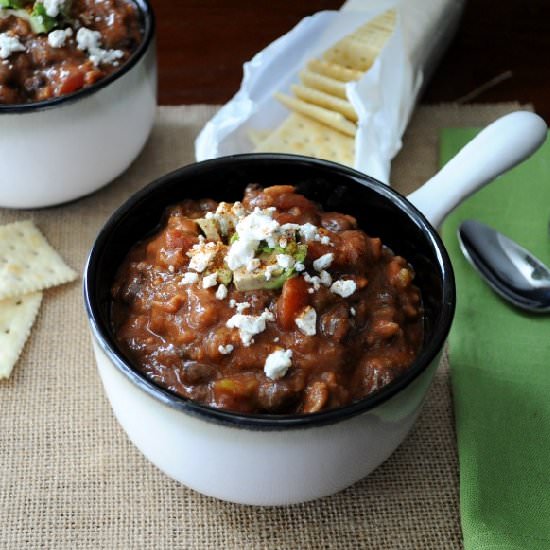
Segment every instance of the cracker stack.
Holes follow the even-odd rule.
[[[50,246],[37,228],[29,220],[0,226],[0,379],[9,377],[14,365],[22,351],[40,307],[42,299],[42,290],[57,285],[75,280],[77,276],[76,272],[67,266],[56,251]]]
[[[360,79],[373,64],[395,28],[396,10],[389,10],[365,24],[324,52],[322,59],[313,59],[308,62],[305,69],[300,72],[300,84],[291,86],[292,96],[276,92],[275,97],[292,112],[277,129],[265,136],[257,133],[250,137],[256,145],[256,152],[274,152],[299,154],[333,161],[350,166],[354,166],[354,153],[358,116],[346,95],[346,83]]]

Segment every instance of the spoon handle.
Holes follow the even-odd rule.
[[[439,226],[445,217],[465,199],[477,190],[534,153],[546,139],[547,127],[543,119],[534,113],[523,111],[518,111],[500,118],[485,128],[437,173],[420,188],[408,196],[408,200],[414,204],[428,219],[435,227]]]

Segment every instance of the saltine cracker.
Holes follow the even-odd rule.
[[[77,273],[65,264],[61,257],[48,243],[42,234],[30,220],[0,226],[0,300],[33,292],[72,281],[77,278]]]
[[[9,377],[10,374],[22,351],[40,307],[42,299],[42,292],[39,291],[24,295],[12,298],[8,298],[0,301],[0,379]]]

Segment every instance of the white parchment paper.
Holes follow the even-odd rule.
[[[296,27],[257,54],[243,66],[244,75],[240,90],[203,128],[195,143],[195,153],[198,160],[254,151],[254,146],[249,137],[250,130],[273,130],[288,116],[288,110],[272,97],[275,91],[290,93],[290,85],[299,82],[298,74],[310,59],[318,57],[336,42],[387,9],[397,8],[396,28],[377,60],[359,81],[347,83],[347,96],[358,114],[358,130],[356,138],[355,168],[387,183],[390,177],[391,161],[401,147],[401,139],[421,89],[428,75],[432,72],[456,29],[465,0],[350,0],[338,11],[324,11],[303,19]]]

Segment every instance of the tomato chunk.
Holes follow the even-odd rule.
[[[60,85],[59,90],[60,95],[68,94],[80,89],[84,86],[84,73],[77,71],[68,74],[63,80]]]
[[[290,330],[294,328],[295,324],[295,319],[304,306],[308,305],[309,297],[307,290],[307,284],[301,275],[288,279],[284,284],[281,295],[277,301],[277,306],[276,315],[279,326],[285,330]]]

